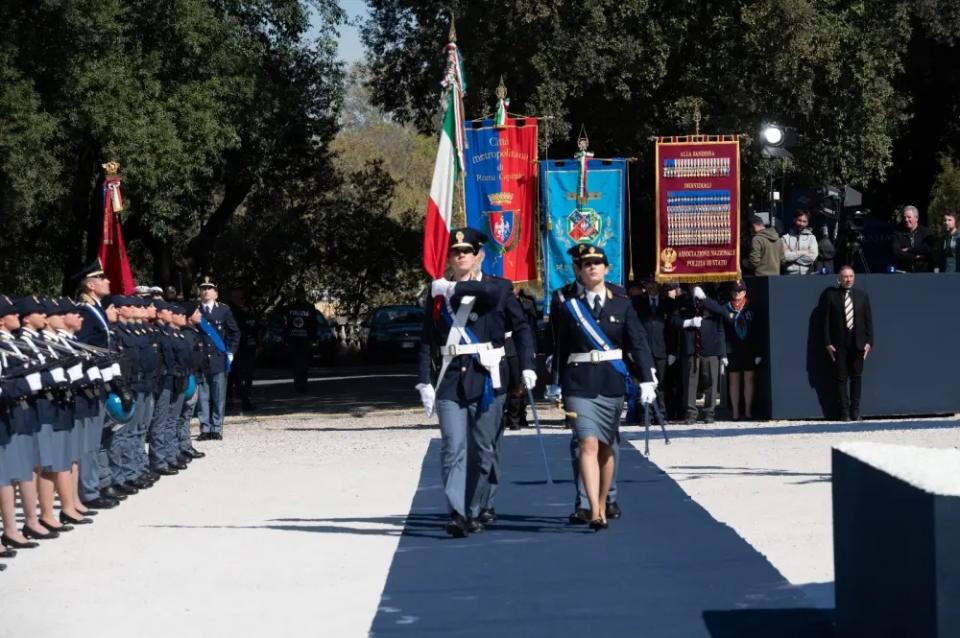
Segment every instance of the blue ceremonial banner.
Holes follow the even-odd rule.
[[[607,281],[624,286],[624,221],[626,208],[627,160],[622,158],[609,159],[590,159],[587,163],[587,198],[582,208],[577,207],[578,160],[545,160],[541,162],[541,206],[544,213],[544,269],[545,309],[549,309],[549,304],[553,291],[574,280],[571,257],[566,252],[578,243],[590,243],[603,247],[610,265]]]

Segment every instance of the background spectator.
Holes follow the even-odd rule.
[[[730,301],[726,305],[726,321],[725,326],[728,363],[727,369],[729,392],[733,421],[740,420],[740,407],[741,387],[743,398],[743,417],[748,420],[752,419],[752,408],[754,393],[754,371],[763,359],[760,350],[763,341],[756,334],[758,323],[754,311],[748,300],[746,286],[741,280],[733,284]]]
[[[766,276],[779,275],[783,254],[783,246],[780,237],[775,229],[766,227],[762,218],[756,214],[750,218],[752,238],[749,259],[749,265],[756,276]]]
[[[721,366],[727,363],[725,338],[723,322],[725,310],[722,305],[709,298],[699,286],[693,286],[691,295],[683,298],[679,304],[678,312],[671,317],[671,323],[680,331],[679,340],[682,382],[686,411],[685,424],[694,424],[698,418],[697,397],[700,392],[704,392],[704,406],[702,418],[705,423],[713,423]],[[775,242],[779,245],[778,235]]]
[[[817,239],[809,227],[809,213],[801,210],[797,212],[794,218],[794,226],[782,238],[784,252],[783,257],[784,273],[790,275],[804,275],[810,273],[818,257],[819,252]]]
[[[960,235],[957,231],[956,216],[954,213],[946,213],[943,218],[944,236],[941,242],[938,257],[938,266],[937,270],[940,272],[958,272],[958,266],[960,263]]]
[[[897,270],[908,272],[930,272],[932,265],[931,261],[933,242],[934,238],[929,229],[919,224],[919,212],[915,206],[906,206],[903,212],[903,226],[893,234],[892,247],[894,265]]]

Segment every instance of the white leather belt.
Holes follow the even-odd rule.
[[[622,351],[619,349],[612,349],[607,351],[593,350],[589,352],[581,353],[570,353],[567,360],[568,363],[597,363],[622,359]]]
[[[469,355],[478,354],[482,352],[491,352],[495,353],[498,349],[502,357],[505,352],[503,347],[496,348],[489,342],[472,344],[452,344],[445,346],[447,356]]]

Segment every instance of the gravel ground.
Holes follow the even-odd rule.
[[[209,456],[114,510],[102,512],[94,523],[33,550],[23,550],[0,577],[4,603],[0,616],[0,636],[44,636],[77,631],[102,636],[235,635],[366,636],[418,481],[427,444],[438,433],[415,408],[369,410],[372,406],[352,403],[336,414],[329,399],[322,403],[324,414],[298,412],[312,401],[283,396],[255,417],[230,417],[224,441],[197,443]],[[763,554],[793,583],[802,584],[820,605],[832,605],[830,446],[844,441],[867,440],[952,448],[960,441],[954,420],[926,420],[919,422],[873,422],[855,425],[779,423],[672,426],[673,442],[669,447],[654,437],[651,458],[714,516],[732,527]],[[384,384],[383,397],[411,384],[405,373],[385,379],[367,378],[367,383]],[[642,450],[641,430],[625,427],[625,437]],[[541,416],[546,423],[558,423],[560,412],[543,406]],[[343,374],[329,380],[342,384]]]

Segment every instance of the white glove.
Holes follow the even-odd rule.
[[[692,319],[688,319],[683,321],[682,327],[685,329],[693,328],[694,327]]]
[[[108,367],[100,368],[100,375],[104,382],[110,382],[114,376],[112,366]]]
[[[234,354],[230,352],[227,353],[227,359],[231,366],[234,359]]]
[[[531,390],[535,388],[537,381],[537,376],[534,370],[526,369],[522,371],[523,382],[526,389]]]
[[[720,361],[722,366],[725,368],[728,367],[728,359],[727,357],[723,357]]]
[[[445,279],[437,279],[432,281],[431,286],[431,296],[436,297],[441,296],[448,297],[452,295],[452,292],[455,287],[455,283]]]
[[[659,386],[659,382],[656,370],[655,368],[651,368],[651,373],[655,386]]]
[[[698,316],[691,319],[693,327],[698,328],[700,328],[702,324],[702,317]]]
[[[83,370],[82,365],[78,363],[72,367],[67,370],[67,374],[71,382],[75,382],[83,378]]]
[[[419,391],[421,402],[424,408],[425,413],[428,418],[432,416],[435,408],[435,392],[432,386],[428,384],[420,383],[414,387]]]
[[[111,367],[111,371],[114,377],[119,379],[122,375],[122,372],[119,363],[114,362]]]
[[[548,355],[545,360],[545,365],[546,369],[548,372],[552,372],[553,370],[552,366],[554,357],[553,355]]]
[[[694,298],[702,300],[706,298],[706,295],[700,286],[694,286],[692,293]]]
[[[38,392],[42,389],[42,385],[40,373],[33,373],[26,376],[25,379],[27,381],[28,385],[33,392]]]
[[[89,380],[93,382],[102,379],[102,375],[100,373],[100,369],[97,367],[88,368],[86,374]]]
[[[66,383],[66,377],[64,369],[62,367],[58,367],[50,370],[51,375],[54,380],[58,383]]]
[[[656,382],[643,382],[639,384],[640,390],[640,399],[642,404],[647,405],[652,404],[656,398]]]
[[[667,358],[668,366],[671,366],[676,362],[677,358],[675,355],[670,354]]]
[[[546,386],[544,396],[545,400],[550,400],[559,401],[562,397],[562,389],[560,385],[551,384]]]
[[[760,365],[762,359],[763,358],[758,356],[754,358],[755,365]]]

